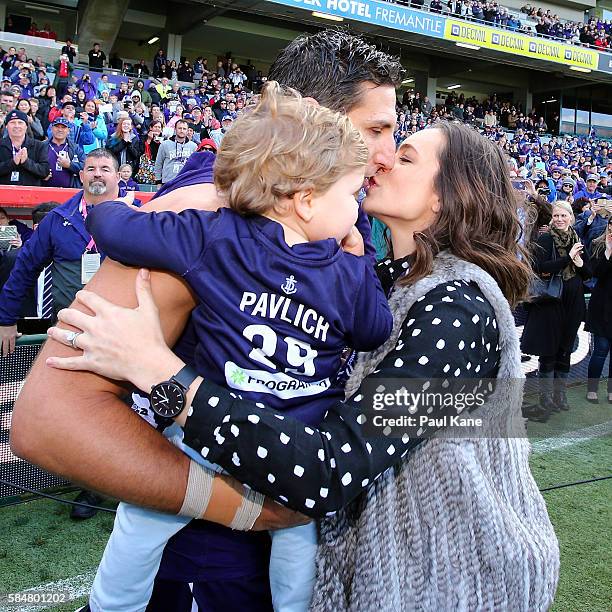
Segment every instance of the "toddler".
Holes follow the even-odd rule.
[[[144,213],[111,202],[96,206],[87,219],[87,227],[101,249],[111,257],[128,265],[166,269],[182,276],[200,300],[191,317],[197,340],[194,367],[200,375],[312,425],[318,425],[330,403],[344,397],[343,387],[334,383],[346,345],[363,352],[375,349],[391,335],[392,317],[374,269],[374,258],[348,253],[340,247],[344,238],[353,234],[359,211],[355,197],[364,180],[367,148],[347,117],[304,101],[299,95],[269,82],[257,108],[239,119],[226,135],[217,156],[206,154],[214,165],[214,181],[229,205],[215,213],[199,211]],[[89,600],[92,610],[145,610],[165,542],[190,520],[184,517],[164,515],[122,503]],[[305,612],[309,607],[315,575],[316,527],[312,524],[272,532],[270,579],[274,609],[283,612]],[[208,450],[182,448],[203,464]]]

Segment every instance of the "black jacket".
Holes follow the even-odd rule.
[[[521,346],[524,353],[542,356],[554,356],[560,351],[571,351],[580,325],[585,315],[585,304],[583,292],[583,281],[591,277],[590,261],[587,253],[583,252],[582,257],[584,264],[582,268],[577,268],[576,276],[563,282],[562,301],[533,304],[528,305],[528,316],[521,341]],[[570,261],[569,256],[553,258],[554,241],[550,233],[540,235],[533,247],[533,268],[535,273],[546,279],[545,275],[561,272]]]
[[[596,335],[612,339],[612,257],[606,260],[604,248],[592,260],[593,275],[598,280],[592,292],[588,310],[586,329]]]
[[[138,169],[140,153],[139,149],[140,147],[138,138],[134,137],[129,143],[122,139],[116,139],[113,135],[107,144],[107,148],[114,154],[118,161],[119,165],[126,163],[132,167],[133,173],[135,175]],[[124,160],[122,160],[122,154],[125,150]]]
[[[0,140],[0,185],[7,185],[36,186],[43,186],[43,179],[49,175],[48,151],[48,146],[47,142],[43,142],[26,137],[23,146],[28,150],[28,159],[22,164],[16,165],[13,160],[13,150],[10,138],[6,137]],[[14,172],[19,172],[19,177],[17,181],[11,181]]]

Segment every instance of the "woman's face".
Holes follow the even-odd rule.
[[[130,119],[124,119],[121,126],[121,132],[124,133],[128,133],[132,131],[132,120]]]
[[[88,100],[90,101],[87,101],[84,107],[85,112],[89,113],[90,114],[95,114],[96,108],[95,104],[92,100]]]
[[[156,137],[160,136],[162,130],[161,125],[160,123],[155,123],[150,126],[149,131],[149,135],[153,135],[151,136]]]
[[[554,227],[562,231],[566,231],[572,223],[572,217],[567,211],[560,207],[553,207],[552,219],[552,223]]]
[[[439,170],[439,153],[444,143],[444,137],[442,131],[435,129],[428,129],[412,135],[401,144],[397,152],[393,169],[387,172],[376,174],[373,178],[373,185],[369,188],[363,210],[388,224],[392,232],[406,226],[412,231],[422,231],[431,225],[440,209],[439,197],[434,191],[434,182]]]
[[[56,96],[56,92],[55,88],[51,87],[50,86],[47,90],[46,95],[47,93],[47,97],[52,98]]]
[[[28,101],[24,99],[19,101],[17,107],[18,110],[27,114],[30,112],[30,105]]]

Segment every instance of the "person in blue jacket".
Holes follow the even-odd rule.
[[[82,147],[93,144],[95,139],[91,126],[89,122],[89,118],[86,112],[82,112],[80,118],[76,118],[76,107],[74,101],[68,100],[62,104],[62,116],[68,120],[70,128],[69,138],[75,143]],[[52,136],[51,124],[47,131],[47,137],[51,140]]]
[[[603,198],[607,198],[606,194],[598,190],[598,184],[600,179],[599,175],[591,173],[587,176],[586,181],[586,187],[578,191],[574,194],[574,198],[577,199],[583,197],[593,201]]]
[[[0,292],[0,346],[2,355],[6,356],[14,351],[17,334],[17,323],[22,303],[28,292],[35,284],[41,272],[48,266],[52,265],[53,285],[53,299],[55,312],[70,305],[77,291],[83,288],[83,266],[94,266],[96,253],[101,256],[85,227],[85,218],[91,208],[107,200],[115,200],[118,196],[118,184],[119,178],[116,160],[111,153],[103,149],[98,149],[87,156],[84,167],[80,173],[84,189],[47,215],[30,238],[21,249],[10,275]]]
[[[53,121],[50,127],[53,136],[49,141],[48,145],[49,176],[44,180],[47,186],[66,188],[81,188],[80,174],[84,166],[85,154],[82,148],[68,138],[70,131],[70,122],[61,115]]]
[[[591,201],[591,209],[580,214],[577,218],[574,228],[576,232],[581,239],[588,253],[591,254],[591,243],[605,232],[609,217],[612,212],[611,208],[612,200],[606,202],[601,199]]]

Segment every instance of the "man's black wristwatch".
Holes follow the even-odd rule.
[[[168,380],[158,383],[151,388],[150,399],[151,408],[156,415],[171,419],[176,417],[182,412],[186,405],[186,397],[187,391],[192,383],[198,376],[197,372],[191,367],[186,365],[175,375]]]

